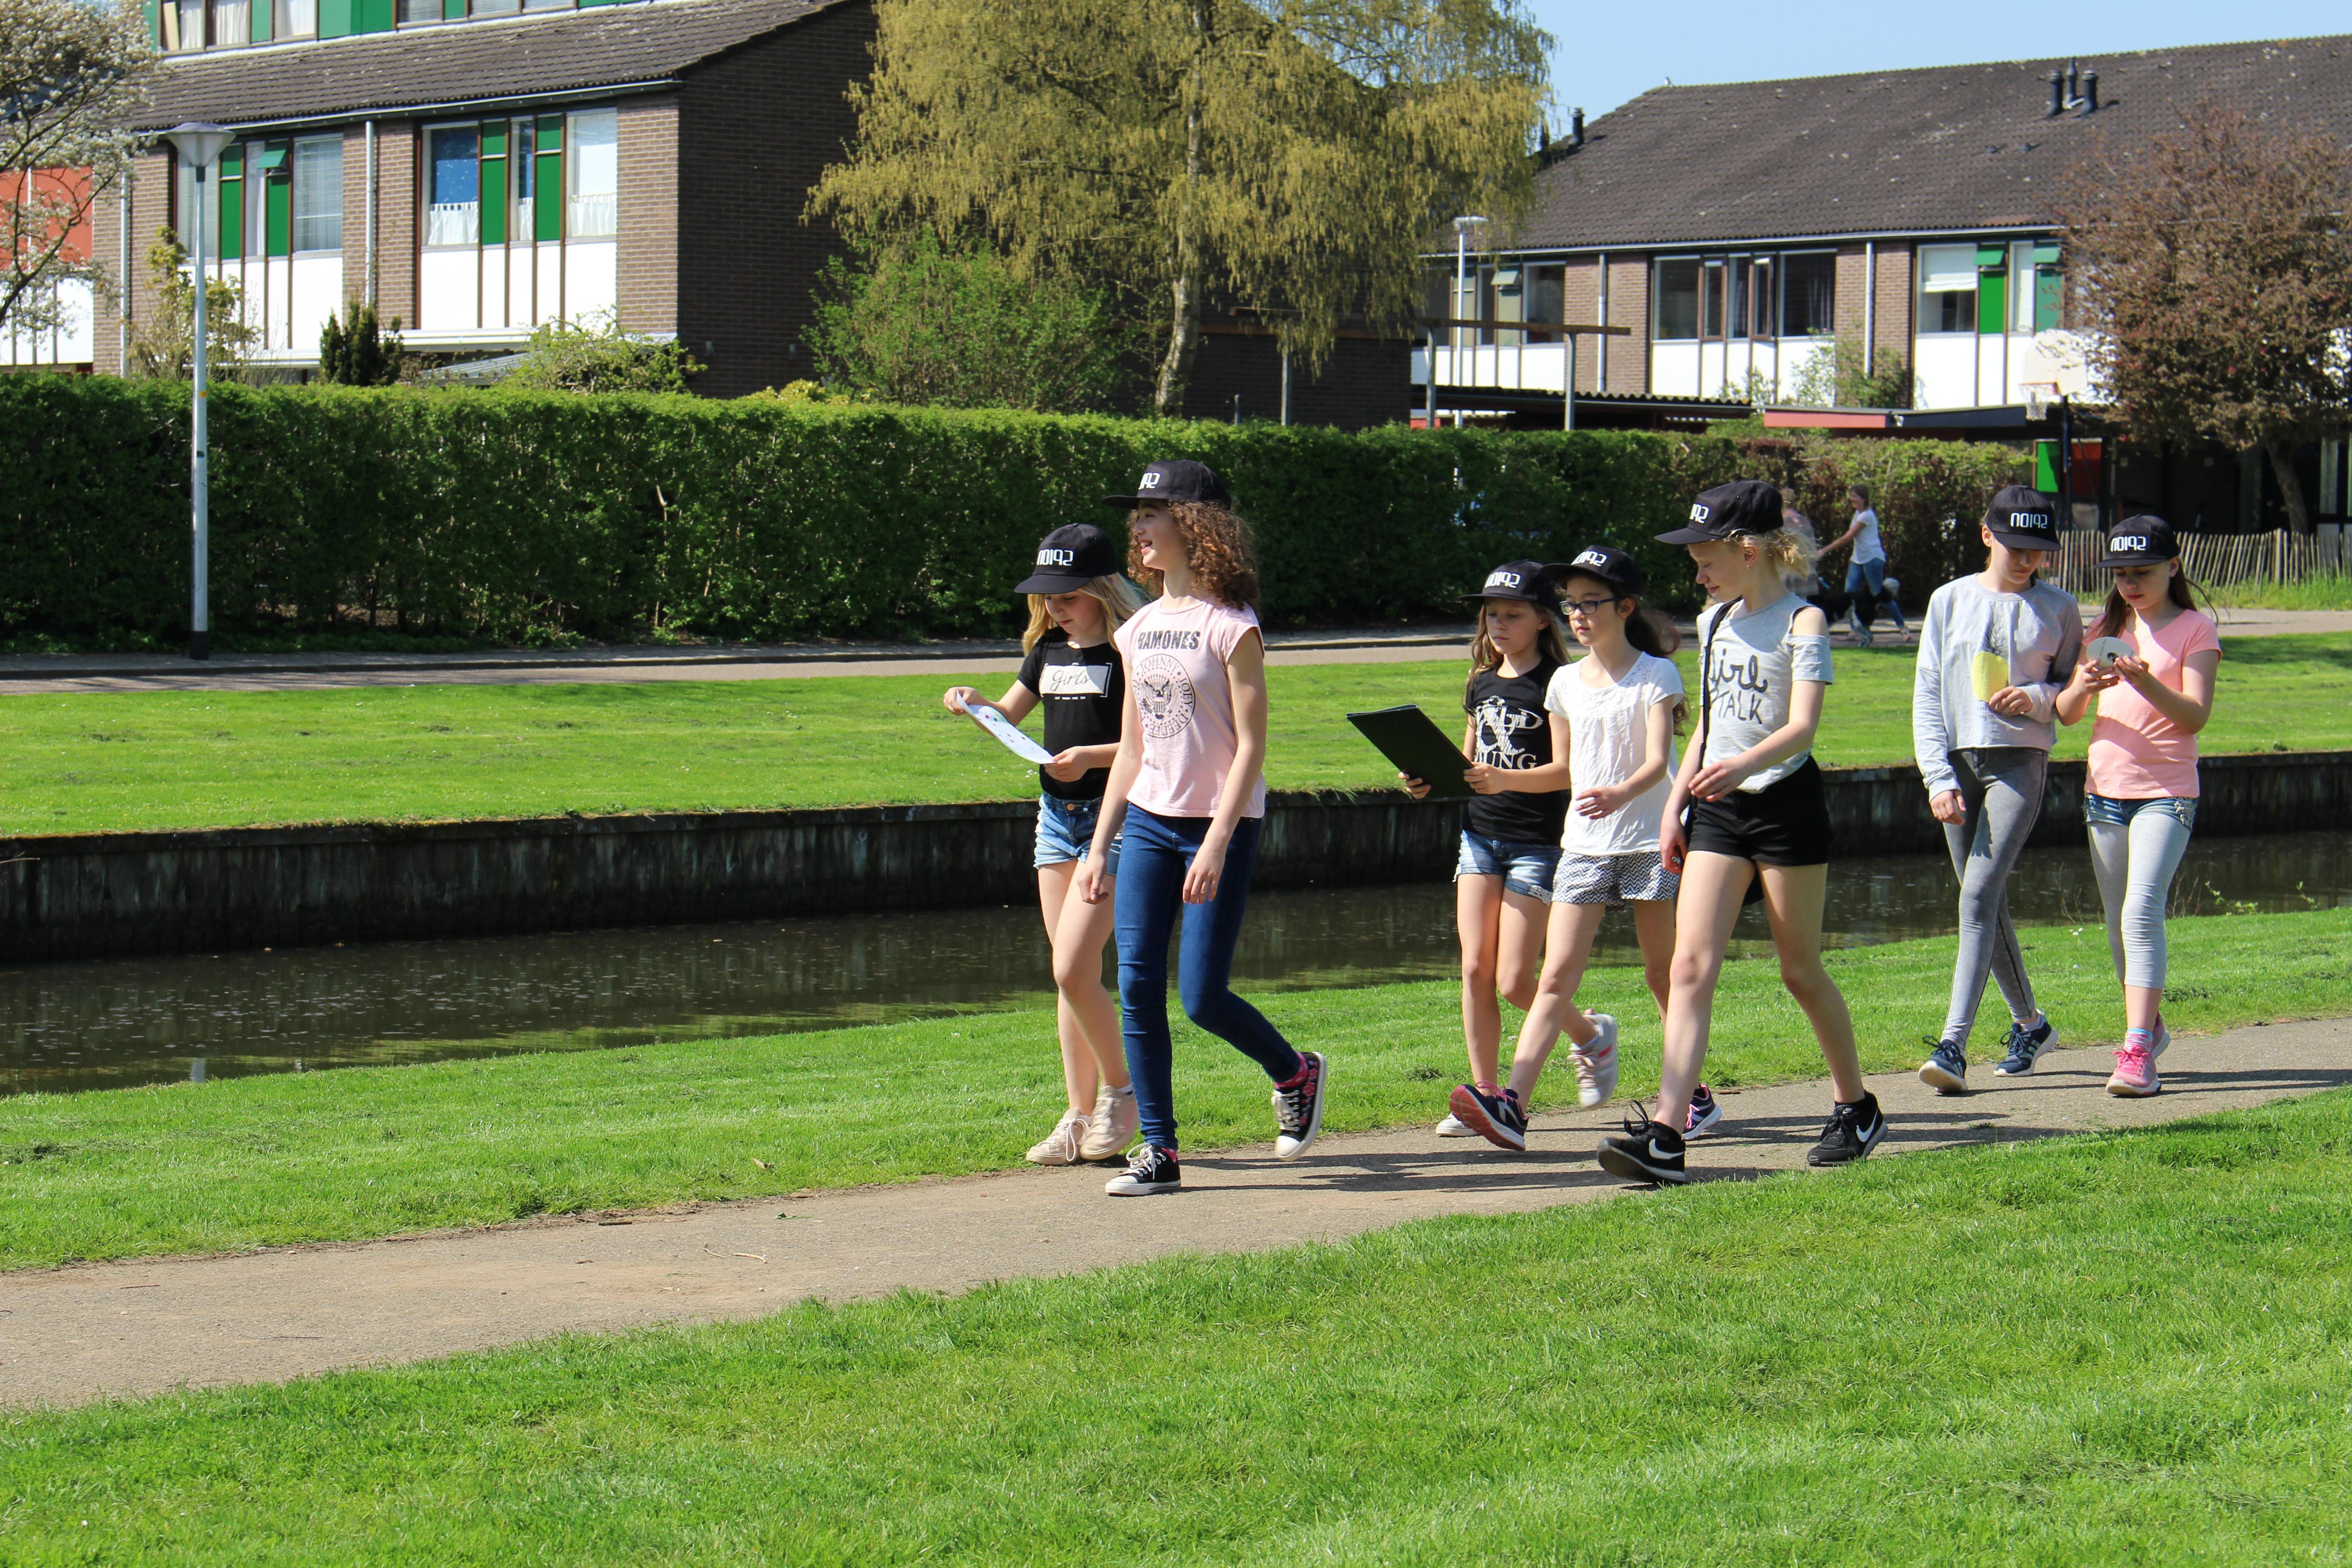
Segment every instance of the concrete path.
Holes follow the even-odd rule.
[[[1539,1117],[1530,1152],[1515,1156],[1474,1141],[1437,1141],[1426,1128],[1326,1139],[1297,1163],[1277,1163],[1264,1146],[1192,1158],[1182,1194],[1131,1201],[1103,1196],[1104,1168],[1059,1169],[750,1201],[674,1212],[607,1214],[396,1240],[0,1274],[0,1404],[62,1405],[184,1387],[284,1380],[334,1369],[405,1362],[580,1331],[755,1318],[809,1296],[839,1301],[908,1289],[955,1292],[1011,1277],[1072,1273],[1180,1252],[1228,1253],[1348,1236],[1433,1215],[1515,1213],[1628,1192],[1590,1160],[1598,1134],[1618,1127],[1622,1107]],[[2166,1092],[2152,1100],[2120,1100],[2104,1093],[2109,1054],[2084,1049],[2054,1055],[2031,1079],[1993,1079],[1967,1098],[1939,1099],[1907,1074],[1874,1079],[1892,1128],[1877,1156],[2176,1119],[2352,1083],[2352,1023],[2276,1025],[2176,1041],[2164,1060]],[[1714,1180],[1799,1167],[1828,1110],[1826,1085],[1808,1083],[1727,1096],[1725,1124],[1695,1145],[1694,1171]],[[1346,1095],[1348,1063],[1334,1062],[1334,1093]]]
[[[922,644],[799,644],[709,648],[619,647],[578,651],[490,650],[457,654],[360,654],[219,655],[201,666],[174,655],[26,655],[0,657],[0,695],[176,689],[268,690],[436,684],[506,685],[773,679],[848,675],[1010,675],[1021,658],[1016,641],[966,640]],[[1466,645],[1467,626],[1275,633],[1268,637],[1269,662],[1277,665],[1401,662],[1456,657]],[[2227,611],[2222,630],[2231,637],[2352,630],[2352,612]],[[1909,638],[1881,633],[1879,646],[1908,646]],[[1832,633],[1843,645],[1852,639],[1843,622]]]

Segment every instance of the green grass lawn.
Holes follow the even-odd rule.
[[[1447,1218],[1273,1254],[1201,1258],[846,1306],[801,1305],[751,1324],[562,1339],[409,1367],[0,1419],[0,1559],[29,1563],[2345,1563],[2352,1458],[2352,1095],[2338,1093],[2148,1130],[1899,1159],[1498,1218]]]
[[[767,1194],[1012,1167],[1060,1111],[1059,1071],[1049,1012],[1026,1011],[767,1037],[0,1099],[0,1267],[378,1236],[528,1215]],[[1326,1125],[1337,1131],[1434,1121],[1464,1067],[1454,985],[1426,983],[1263,996],[1265,1012],[1296,1039],[1330,1053],[1336,1086]],[[2352,1015],[2352,910],[2287,915],[2237,915],[2174,921],[2168,1021],[2186,1031],[2283,1017]],[[1944,1013],[1953,943],[1943,938],[1838,952],[1830,960],[1853,1005],[1868,1068],[1912,1066]],[[1728,965],[1707,1079],[1732,1088],[1819,1076],[1819,1052],[1768,961]],[[1264,1078],[1230,1047],[1186,1029],[1179,1036],[1178,1080],[1185,1147],[1201,1150],[1271,1139]],[[2050,926],[2021,932],[2042,1001],[2075,1044],[2120,1036],[2120,1005],[2101,930]],[[1633,969],[1596,971],[1585,999],[1624,1021],[1629,1096],[1654,1086],[1658,1022]],[[1538,1104],[1573,1089],[1564,1069],[1548,1079]]]
[[[1034,773],[937,703],[940,691],[967,677],[911,676],[733,682],[512,687],[429,686],[267,693],[161,692],[44,695],[0,699],[0,835],[337,820],[442,819],[625,811],[735,809],[1023,798],[1034,795]],[[1362,788],[1390,784],[1391,773],[1342,714],[1415,700],[1451,728],[1460,709],[1461,660],[1282,668],[1273,669],[1269,778],[1276,788]],[[2207,751],[2352,747],[2352,634],[2232,639]],[[1818,753],[1831,766],[1907,761],[1911,648],[1843,651]],[[2059,755],[2080,756],[2088,725],[2063,733]]]
[[[2352,574],[2315,574],[2292,583],[2250,583],[2213,591],[2214,602],[2226,606],[2308,611],[2352,611]]]

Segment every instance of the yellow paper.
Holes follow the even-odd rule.
[[[1997,692],[2011,684],[2009,661],[2003,657],[1991,651],[1979,651],[1973,657],[1970,667],[1972,689],[1977,700],[1988,700]]]

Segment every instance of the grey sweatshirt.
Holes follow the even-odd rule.
[[[2084,643],[2080,606],[2072,595],[2038,580],[2021,594],[1995,593],[1974,574],[1947,584],[1934,593],[1920,631],[1913,706],[1915,755],[1930,796],[1958,787],[1949,753],[1961,749],[2000,747],[2053,748],[2056,737],[2055,698],[2071,679]],[[2014,685],[2032,697],[2029,714],[2013,718],[1994,712],[1986,703],[1996,691]]]

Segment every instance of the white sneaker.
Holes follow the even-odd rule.
[[[1435,1128],[1435,1135],[1441,1138],[1473,1138],[1480,1135],[1450,1112]]]
[[[1599,1030],[1593,1040],[1582,1046],[1572,1046],[1569,1056],[1578,1082],[1580,1106],[1588,1110],[1605,1104],[1613,1095],[1621,1074],[1617,1048],[1619,1027],[1614,1016],[1597,1013],[1591,1015]]]
[[[1089,1126],[1089,1118],[1085,1112],[1067,1110],[1049,1135],[1027,1151],[1026,1158],[1029,1163],[1045,1165],[1074,1164],[1082,1161],[1082,1146]]]
[[[1104,1161],[1117,1157],[1133,1142],[1139,1128],[1139,1113],[1137,1099],[1132,1090],[1120,1094],[1105,1086],[1101,1089],[1080,1148],[1080,1158],[1086,1161]]]

